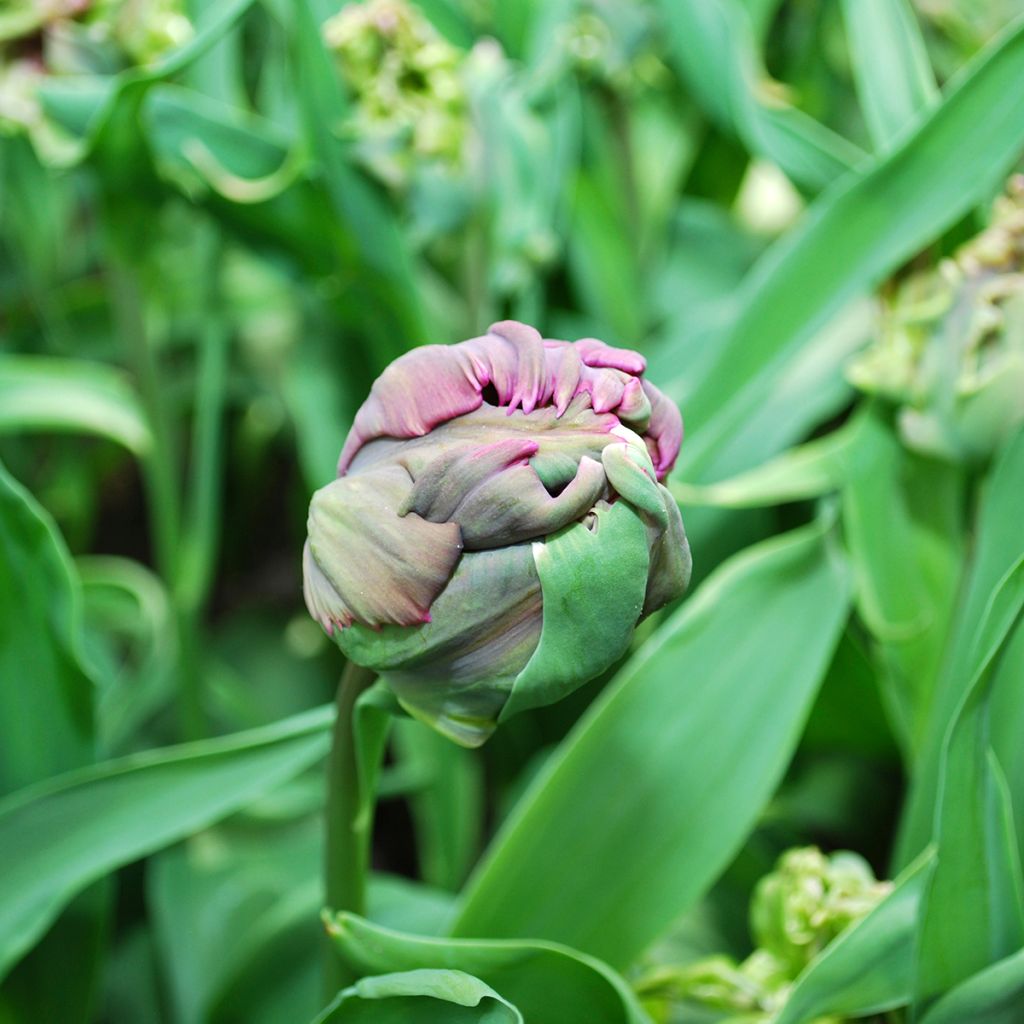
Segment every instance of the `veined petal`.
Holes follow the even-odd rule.
[[[308,555],[304,557],[306,601],[312,615],[329,631],[356,621],[372,627],[385,624],[412,625],[429,621],[431,604],[448,582],[462,552],[459,527],[453,523],[433,523],[413,513],[400,518],[397,512],[411,484],[406,473],[398,467],[387,467],[373,472],[340,478],[315,493],[311,504],[308,523]]]
[[[478,487],[490,478],[516,464],[523,464],[538,451],[538,443],[527,437],[509,437],[492,443],[470,448],[459,446],[443,450],[417,477],[408,497],[399,511],[400,516],[412,511],[434,522],[457,520],[456,512],[468,493]]]
[[[467,495],[455,513],[467,551],[519,543],[523,541],[545,536],[584,516],[604,494],[606,482],[602,464],[584,456],[580,461],[575,476],[557,496],[551,496],[531,465],[516,465],[486,480]]]

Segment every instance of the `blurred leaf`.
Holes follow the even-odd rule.
[[[853,299],[871,289],[974,206],[991,196],[1019,156],[1024,140],[1024,106],[1016,101],[1015,84],[1024,72],[1024,18],[968,66],[949,87],[942,102],[900,146],[822,195],[807,211],[801,223],[767,251],[744,282],[728,329],[714,343],[715,358],[698,391],[689,394],[684,405],[690,431],[676,474],[701,482],[721,470],[722,454],[772,393],[783,366],[802,355],[810,339]],[[740,449],[731,459],[727,472],[744,470],[771,453],[754,447],[754,461]],[[679,366],[679,379],[665,384],[677,399],[686,385],[686,366]],[[832,362],[828,377],[840,377],[841,364]],[[815,392],[804,391],[801,403]]]
[[[328,933],[338,953],[351,968],[362,974],[417,970],[443,966],[471,973],[508,996],[531,1024],[643,1024],[648,1020],[625,981],[600,961],[560,945],[529,940],[455,940],[418,937],[380,928],[354,915],[342,914],[327,919]]]
[[[894,145],[917,121],[925,110],[938,100],[938,91],[930,64],[926,46],[909,0],[843,0],[842,7],[849,44],[850,54],[861,107],[876,149],[880,151]]]
[[[776,162],[794,181],[816,192],[831,183],[865,158],[861,149],[795,108],[766,88],[766,78],[755,50],[755,39],[750,17],[737,0],[660,0],[659,6],[668,31],[673,57],[682,77],[705,110],[721,126],[735,133],[751,151]]]
[[[922,1024],[1019,1024],[1021,1007],[1024,1003],[1024,948],[968,979],[938,1001],[921,1020]]]
[[[460,971],[438,969],[413,971],[365,978],[341,992],[326,1010],[316,1018],[314,1024],[364,1024],[492,1024],[524,1024],[523,1017],[512,1005],[479,980]]]
[[[305,3],[292,6],[290,18],[296,90],[310,151],[319,163],[331,202],[347,229],[358,254],[375,276],[368,283],[379,292],[380,313],[394,316],[404,337],[390,338],[384,322],[375,330],[384,361],[395,358],[410,344],[431,340],[414,284],[410,251],[396,219],[385,198],[354,166],[347,146],[335,131],[348,105],[344,89],[320,34],[314,11]]]
[[[310,1017],[321,1004],[322,904],[322,822],[319,813],[297,819],[272,817],[257,806],[154,857],[147,867],[147,902],[159,943],[160,960],[177,1024],[226,1024],[245,1020],[246,1024],[271,1024]],[[432,934],[441,930],[451,911],[448,896],[400,877],[375,875],[370,878],[368,901],[370,918],[386,925]]]
[[[204,15],[197,21],[195,33],[188,42],[147,66],[132,68],[105,79],[85,79],[81,76],[49,76],[38,88],[45,111],[70,132],[73,139],[63,152],[54,155],[54,163],[76,164],[99,151],[104,165],[105,184],[115,189],[119,183],[131,190],[123,198],[138,191],[139,180],[135,177],[144,158],[141,151],[142,137],[138,123],[141,106],[149,87],[183,71],[225,35],[255,0],[225,0],[204,8]]]
[[[923,894],[934,868],[934,853],[927,852],[897,880],[894,890],[865,917],[838,936],[801,974],[773,1024],[806,1024],[824,1016],[858,1017],[879,1013],[907,1004],[911,999],[916,959],[916,936],[919,910]]]
[[[915,1005],[920,1008],[971,975],[1024,946],[1024,898],[1022,894],[1021,864],[1005,778],[989,747],[989,698],[996,665],[1010,637],[1024,617],[1024,559],[1022,555],[993,591],[972,645],[968,682],[945,742],[935,823],[938,864],[923,907],[918,972],[915,987]]]
[[[115,869],[195,831],[232,812],[280,782],[306,769],[325,754],[333,709],[324,706],[261,729],[222,738],[151,751],[99,765],[19,791],[0,803],[0,975],[32,945],[68,900],[88,884]]]
[[[454,891],[462,885],[478,853],[484,816],[482,767],[474,755],[414,719],[400,719],[395,722],[393,735],[399,764],[425,777],[424,785],[412,793],[409,800],[415,828],[420,876],[429,884]]]
[[[909,753],[918,743],[922,712],[927,710],[946,641],[960,567],[958,559],[947,573],[929,573],[927,545],[936,532],[936,523],[917,523],[908,497],[910,465],[919,459],[904,450],[894,429],[880,409],[874,408],[863,417],[863,445],[856,451],[843,491],[843,524],[857,587],[857,605],[860,616],[880,647],[885,677],[885,695],[896,719],[896,730]],[[963,498],[958,487],[942,487],[931,474],[925,499],[935,505],[946,502],[958,508]],[[958,551],[959,531],[947,537],[950,550]],[[956,470],[944,466],[944,473],[955,476]]]
[[[1024,553],[1024,518],[1020,514],[1020,482],[1024,477],[1024,429],[1007,443],[984,486],[977,518],[976,537],[970,570],[953,619],[948,646],[926,716],[924,736],[912,775],[908,801],[901,822],[901,833],[897,855],[898,863],[905,864],[932,840],[944,741],[971,676],[974,647],[991,596],[1016,559]],[[995,690],[1006,690],[1014,705],[1020,704],[1019,677],[1009,657],[996,670]],[[1007,655],[1024,650],[1024,641],[1012,642]]]
[[[0,796],[31,783],[91,762],[94,756],[94,682],[81,659],[80,612],[80,585],[59,532],[45,510],[0,466],[0,736]]]
[[[535,936],[565,942],[619,965],[627,963],[703,894],[742,843],[785,769],[848,612],[846,571],[830,550],[824,526],[815,526],[758,546],[722,567],[634,656],[562,744],[500,832],[468,887],[455,931],[460,936]]]
[[[669,487],[681,505],[707,505],[730,508],[756,507],[818,498],[838,490],[849,477],[861,451],[871,444],[871,433],[864,429],[865,417],[861,414],[828,435],[788,450],[761,466],[720,482],[702,485],[673,480]]]
[[[177,650],[177,639],[169,596],[162,580],[140,562],[113,556],[88,556],[75,560],[83,588],[85,644],[93,663],[102,668],[100,690],[97,696],[97,728],[101,749],[108,753],[124,748],[141,722],[172,696]]]
[[[259,117],[180,86],[161,85],[153,88],[143,109],[143,123],[159,169],[165,176],[178,183],[189,196],[209,188],[233,203],[246,204],[267,202],[292,185],[306,171],[306,156],[274,124]]]
[[[148,454],[152,443],[152,436],[144,413],[129,381],[121,371],[102,363],[42,356],[0,354],[0,434],[27,431],[67,431],[94,434],[114,440],[138,456]]]

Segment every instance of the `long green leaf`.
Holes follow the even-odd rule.
[[[857,611],[878,645],[889,706],[893,709],[896,729],[909,753],[919,744],[920,721],[926,711],[947,638],[948,626],[956,591],[958,562],[947,572],[935,571],[932,549],[937,528],[933,521],[918,522],[918,511],[911,504],[912,469],[922,460],[905,450],[883,411],[874,408],[864,417],[864,441],[851,466],[842,494],[844,531],[857,584]],[[963,496],[957,487],[942,487],[938,475],[956,476],[956,470],[938,466],[928,475],[926,500],[934,507],[946,503],[958,508]],[[957,537],[949,537],[949,550],[957,552]]]
[[[924,111],[938,100],[938,91],[923,38],[909,0],[843,0],[842,7],[848,37],[852,65],[861,106],[876,149],[883,150],[896,143],[915,123]]]
[[[765,253],[746,280],[737,301],[738,312],[715,346],[715,360],[699,391],[690,395],[685,405],[689,434],[676,472],[683,478],[702,481],[722,476],[722,453],[771,393],[781,366],[790,363],[816,333],[853,299],[871,289],[997,189],[1024,147],[1024,104],[1020,104],[1017,87],[1024,73],[1024,21],[1022,17],[951,82],[942,102],[901,145],[819,196],[800,224]],[[680,367],[680,381],[666,383],[675,395],[685,386],[686,367]],[[753,463],[730,464],[725,472],[739,472]],[[832,372],[838,377],[842,367],[833,363]]]
[[[905,865],[931,841],[944,741],[972,673],[973,646],[992,593],[1017,558],[1024,553],[1024,518],[1020,513],[1020,482],[1024,477],[1024,429],[1008,442],[985,484],[981,502],[974,553],[965,591],[954,617],[950,640],[926,715],[925,731],[912,777],[908,805],[903,815],[897,861]],[[1024,640],[1013,640],[1002,665],[998,667],[994,689],[1011,697],[1019,692],[1018,675],[1012,655],[1024,653]]]
[[[151,433],[138,399],[124,375],[112,367],[99,363],[44,356],[0,355],[0,434],[27,431],[67,431],[93,434],[114,440],[136,455],[146,455],[151,445]]]
[[[342,914],[327,920],[328,932],[337,951],[355,971],[368,974],[445,967],[471,973],[508,997],[532,1024],[589,1024],[598,1020],[605,1024],[650,1024],[631,990],[622,978],[598,960],[557,944],[524,940],[457,940],[428,938],[399,933],[373,924],[354,915]]]
[[[620,966],[628,962],[703,894],[742,843],[785,769],[846,617],[849,596],[845,568],[832,555],[825,528],[818,525],[763,544],[728,563],[633,658],[569,736],[502,829],[470,885],[454,932],[461,936],[532,936],[563,942]]]
[[[700,485],[674,480],[669,484],[672,492],[681,505],[706,505],[728,508],[750,508],[818,498],[838,490],[851,475],[852,467],[860,461],[862,449],[871,442],[870,434],[864,430],[864,416],[860,415],[832,433],[786,451],[758,467],[716,483]]]
[[[82,661],[80,650],[80,585],[62,538],[50,517],[0,464],[0,737],[0,796],[20,787],[91,762],[94,756],[94,683]]]
[[[989,696],[999,657],[1024,616],[1024,555],[995,588],[978,631],[971,663],[971,676],[945,745],[935,827],[939,862],[924,905],[921,932],[921,952],[915,989],[916,1005],[920,1006],[1024,945],[1024,906],[1021,902],[1020,859],[1005,780],[989,748]]]
[[[733,132],[753,151],[774,160],[793,180],[815,190],[826,187],[865,157],[862,151],[805,114],[775,97],[769,99],[759,80],[763,77],[755,50],[755,38],[748,14],[735,0],[660,0],[660,9],[667,26],[674,61],[685,81],[710,115]]]
[[[1009,1024],[1019,1024],[1024,1003],[1024,948],[970,978],[938,1001],[922,1019],[920,1024]]]
[[[279,783],[306,769],[325,754],[333,709],[324,706],[267,727],[227,737],[152,751],[89,768],[13,794],[0,804],[0,975],[31,946],[70,898],[94,880],[226,816]]]

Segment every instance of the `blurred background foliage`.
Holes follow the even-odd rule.
[[[1024,839],[1024,633],[1018,627],[1024,511],[1024,187],[1012,176],[1024,151],[1024,32],[1016,0],[365,0],[6,0],[0,14],[0,716],[0,866],[9,877],[0,897],[0,1021],[305,1022],[318,1010],[320,765],[340,658],[302,608],[299,560],[309,493],[330,479],[350,419],[383,366],[414,344],[461,341],[510,316],[561,339],[593,336],[643,352],[651,378],[681,404],[689,433],[673,481],[694,550],[696,597],[646,623],[616,679],[509,722],[479,755],[452,748],[410,721],[397,723],[381,783],[370,919],[405,933],[556,940],[608,960],[637,992],[600,1018],[575,989],[577,1019],[689,1021],[844,1019],[913,1004],[938,1024],[1003,998],[1011,1024],[1024,999],[1018,839]],[[346,955],[376,975],[420,965],[410,945],[342,937]],[[855,988],[885,944],[918,952],[870,995]],[[522,980],[486,952],[474,972],[508,999]],[[824,945],[877,904],[868,931],[822,962]],[[494,836],[453,917],[453,898]],[[788,884],[815,907],[770,895]],[[651,756],[615,761],[634,742]],[[634,799],[641,822],[616,817]]]

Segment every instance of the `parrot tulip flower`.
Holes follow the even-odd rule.
[[[627,650],[636,622],[683,593],[689,579],[690,555],[678,507],[661,482],[673,466],[683,434],[678,408],[642,377],[646,364],[639,354],[587,338],[574,343],[543,339],[534,329],[518,322],[494,324],[486,335],[451,346],[431,345],[407,353],[386,369],[359,410],[340,456],[337,479],[313,495],[304,554],[304,595],[310,612],[350,659],[379,673],[408,712],[466,746],[480,745],[502,719],[524,709],[553,702],[607,669]]]

